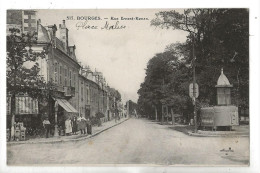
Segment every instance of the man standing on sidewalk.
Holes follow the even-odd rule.
[[[45,120],[43,121],[43,125],[45,129],[46,134],[46,138],[50,137],[49,136],[50,128],[50,120],[49,122],[48,117],[46,113],[43,115],[45,116]]]
[[[92,132],[92,126],[91,122],[89,118],[87,118],[87,124],[86,122],[87,126],[87,134],[90,134],[91,136]]]
[[[85,131],[86,125],[86,120],[83,116],[82,118],[82,114],[80,114],[80,117],[78,119],[78,126],[81,132],[81,134],[86,134],[86,129]]]

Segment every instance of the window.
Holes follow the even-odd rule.
[[[67,86],[67,67],[65,65],[64,70],[64,86]]]
[[[83,94],[84,96],[83,89],[83,84],[81,87],[81,99],[83,102]]]
[[[60,64],[60,68],[59,79],[59,84],[63,85],[62,84],[62,66]]]
[[[89,90],[87,85],[86,88],[86,93],[85,97],[86,95],[86,101],[88,105],[89,102]]]
[[[76,74],[75,72],[74,75],[74,84],[75,90],[77,90],[77,86],[76,81],[77,83]]]
[[[90,87],[90,102],[92,102],[92,91]]]
[[[58,64],[56,61],[54,64],[54,83],[58,83]]]
[[[72,86],[75,87],[75,75],[73,75],[72,82]]]
[[[71,69],[69,72],[69,86],[72,86],[72,78]]]

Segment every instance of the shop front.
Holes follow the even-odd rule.
[[[11,123],[11,118],[12,120],[11,113],[11,97],[7,97],[7,139],[9,140],[11,136],[16,138],[15,140],[25,140],[25,138],[34,135],[37,130],[38,132],[40,127],[42,127],[41,122],[41,115],[39,114],[38,103],[37,99],[34,99],[28,96],[24,95],[20,95],[15,97],[15,110],[14,125],[12,128]],[[22,130],[23,130],[25,131],[23,135],[17,133]],[[16,134],[11,135],[11,131],[12,131]],[[14,128],[13,129],[13,130],[10,129]]]
[[[54,119],[56,115],[57,117],[57,123],[56,121],[58,128],[58,134],[61,136],[65,135],[65,121],[68,119],[73,119],[73,117],[77,117],[78,119],[78,112],[66,99],[54,98],[53,98],[55,102],[57,107],[55,111],[58,111],[54,113],[57,114],[53,117]],[[54,122],[55,124],[55,119]]]

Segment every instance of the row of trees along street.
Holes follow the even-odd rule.
[[[143,115],[149,115],[153,120],[157,110],[158,118],[161,119],[162,111],[161,99],[165,100],[168,105],[170,105],[174,113],[182,115],[188,120],[193,116],[193,107],[191,98],[189,96],[189,84],[192,83],[192,44],[194,40],[196,75],[196,80],[199,86],[199,96],[196,102],[198,108],[216,104],[216,90],[215,86],[223,66],[224,71],[230,82],[234,87],[232,90],[232,103],[242,109],[248,109],[249,105],[249,13],[248,9],[187,9],[182,13],[175,11],[162,11],[156,14],[156,16],[151,22],[151,26],[161,29],[169,29],[187,31],[187,40],[183,43],[174,43],[166,47],[164,52],[158,53],[150,59],[147,65],[145,80],[141,85],[138,91],[139,96],[138,103],[138,111]],[[164,82],[164,87],[161,86]]]

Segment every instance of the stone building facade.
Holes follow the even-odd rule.
[[[59,25],[59,29],[54,25],[47,26],[45,27],[41,25],[40,20],[38,20],[38,26],[37,24],[38,34],[38,43],[46,43],[50,45],[47,58],[40,61],[46,61],[40,63],[41,73],[45,73],[45,79],[47,83],[51,83],[52,88],[51,91],[52,91],[48,109],[49,115],[54,115],[54,105],[55,101],[58,101],[60,111],[58,112],[62,115],[66,114],[65,120],[71,114],[77,115],[79,108],[79,98],[78,100],[79,92],[78,79],[80,66],[76,58],[75,52],[76,46],[68,46],[68,37],[63,37],[64,33],[67,33],[64,35],[68,36],[68,29],[67,29],[64,21]]]
[[[99,111],[105,115],[104,120],[111,119],[114,106],[115,104],[115,98],[110,92],[110,90],[102,73],[101,72],[93,71],[88,67],[80,65],[76,57],[76,45],[69,46],[69,32],[64,19],[58,26],[54,25],[43,26],[40,19],[37,19],[37,11],[29,10],[9,10],[7,16],[7,29],[16,27],[23,32],[37,32],[37,44],[33,45],[32,50],[41,52],[44,48],[48,47],[48,53],[45,59],[38,58],[37,62],[40,67],[40,75],[43,76],[46,83],[50,83],[51,87],[49,89],[49,100],[45,103],[34,103],[39,105],[39,110],[37,110],[36,116],[40,117],[45,112],[47,112],[50,119],[54,124],[55,111],[54,108],[54,104],[58,102],[58,123],[62,124],[68,117],[77,116],[81,114],[85,117],[94,117]],[[26,62],[24,66],[32,66],[34,62]]]
[[[82,99],[80,99],[81,110],[81,114],[86,116],[87,117],[92,117],[96,115],[99,112],[104,114],[104,119],[107,120],[108,108],[108,96],[107,85],[105,80],[103,77],[102,73],[98,72],[92,72],[89,67],[85,67],[84,69],[83,66],[80,72],[80,84],[79,84],[81,88],[80,91],[80,95],[83,94]]]

